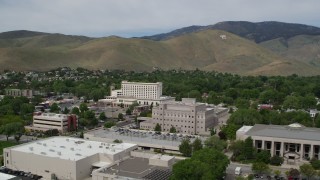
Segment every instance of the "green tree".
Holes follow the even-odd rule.
[[[173,169],[172,176],[169,178],[172,180],[189,180],[187,179],[201,180],[214,179],[214,178],[210,172],[211,172],[210,166],[208,164],[198,161],[200,160],[195,160],[187,159],[185,160],[179,161],[173,165]]]
[[[255,171],[253,172],[261,174],[264,173],[269,172],[270,170],[269,166],[265,163],[263,162],[254,162],[252,165],[252,171]]]
[[[313,165],[308,164],[304,164],[300,166],[300,170],[301,174],[305,175],[308,179],[308,180],[317,174],[316,170],[311,166]]]
[[[159,132],[161,132],[161,125],[158,123],[157,123],[154,129],[154,131]]]
[[[78,107],[74,107],[71,112],[73,114],[75,114],[79,116],[80,115],[80,111]]]
[[[57,113],[59,113],[60,109],[60,108],[57,103],[53,103],[50,108],[50,112]]]
[[[231,140],[235,140],[236,138],[236,132],[241,126],[231,123],[229,124],[228,124],[224,126],[222,126],[221,131],[220,130],[219,135],[219,136],[222,140],[223,139],[225,138],[221,138],[220,133],[223,132],[224,134],[227,138],[227,139]]]
[[[279,177],[280,177],[281,173],[281,171],[279,170],[274,170],[274,174]]]
[[[84,112],[89,110],[87,104],[85,103],[81,103],[79,109],[81,113],[85,113]]]
[[[253,159],[255,151],[255,149],[253,145],[253,141],[251,137],[249,137],[245,139],[244,144],[243,154],[246,160],[251,159]]]
[[[20,137],[23,135],[24,131],[24,127],[22,123],[18,122],[12,122],[1,126],[0,129],[0,133],[6,136],[7,142],[9,138],[9,137],[13,135],[15,135],[17,137],[16,140],[19,141]]]
[[[171,126],[170,131],[170,133],[176,133],[176,128],[173,126]]]
[[[278,166],[282,165],[283,161],[284,161],[282,157],[276,156],[274,156],[270,158],[270,164],[273,165]]]
[[[193,153],[197,151],[202,149],[203,148],[202,141],[198,138],[197,138],[193,141],[192,145],[193,151]]]
[[[132,113],[132,111],[128,108],[126,111],[126,115],[131,115]]]
[[[252,125],[257,124],[262,122],[262,118],[261,114],[257,111],[253,109],[240,109],[233,113],[232,113],[230,117],[227,122],[229,122],[226,124],[234,124],[239,126],[246,125]]]
[[[271,155],[269,151],[265,150],[262,150],[256,154],[256,161],[259,162],[263,162],[267,164],[271,163],[270,162]]]
[[[208,138],[204,141],[205,147],[215,149],[219,151],[222,151],[226,149],[227,145],[226,141],[221,140],[217,137],[216,136],[212,136]]]
[[[68,114],[70,111],[66,106],[63,111],[63,114]]]
[[[111,128],[111,127],[116,125],[116,123],[112,121],[107,121],[109,122],[105,122],[104,127],[107,128]]]
[[[310,163],[314,169],[319,170],[320,168],[320,160],[319,160],[315,158],[314,158],[312,159],[311,159]]]
[[[99,119],[103,121],[106,120],[106,116],[104,112],[101,112],[99,116]]]
[[[87,111],[85,111],[84,114],[84,120],[85,118],[88,123],[88,125],[94,126],[98,124],[98,122],[95,116],[95,113],[93,111],[89,110]]]
[[[190,140],[188,139],[184,139],[180,142],[182,143],[179,145],[179,152],[183,154],[183,156],[188,157],[190,157],[192,153],[192,145],[190,144]]]
[[[124,118],[122,113],[119,113],[118,116],[118,120],[120,120],[120,121],[124,119]]]

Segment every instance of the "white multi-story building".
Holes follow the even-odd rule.
[[[109,103],[113,105],[117,105],[122,104],[126,107],[127,107],[136,102],[141,105],[149,105],[153,104],[155,106],[163,102],[172,101],[176,100],[175,99],[174,97],[167,96],[163,96],[162,93],[162,82],[153,83],[135,82],[122,81],[121,84],[121,89],[114,89],[114,86],[111,86],[111,89],[110,96],[108,96],[104,99],[100,100],[100,101],[105,103]]]
[[[197,103],[195,99],[191,98],[183,98],[182,101],[167,102],[163,103],[158,106],[153,108],[152,114],[152,118],[150,120],[144,121],[140,123],[140,128],[143,129],[153,130],[158,123],[161,127],[161,130],[165,132],[169,132],[171,127],[174,127],[178,133],[189,134],[201,134],[205,135],[210,133],[210,128],[213,128],[218,122],[218,118],[213,107],[207,107],[207,105],[203,103]]]
[[[162,82],[153,83],[149,83],[135,82],[122,81],[121,85],[122,95],[123,96],[131,96],[138,99],[159,99],[162,95]]]
[[[77,126],[77,119],[75,115],[56,114],[54,113],[41,113],[43,114],[34,115],[33,118],[33,126],[26,126],[26,129],[35,130],[39,130],[44,131],[52,129],[56,129],[61,132],[63,133],[63,132],[71,130],[76,130]]]

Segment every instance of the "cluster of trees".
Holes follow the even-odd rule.
[[[251,137],[248,137],[246,140],[242,141],[241,140],[235,141],[231,144],[230,149],[233,153],[232,157],[231,158],[232,161],[245,162],[253,162],[260,163],[257,165],[265,164],[269,164],[278,166],[282,164],[283,162],[283,158],[275,155],[272,158],[270,152],[266,150],[262,150],[258,151],[253,145],[253,141]]]
[[[217,136],[212,136],[206,140],[203,145],[201,140],[197,138],[191,143],[189,139],[184,139],[179,146],[179,150],[184,156],[189,157],[191,156],[191,158],[177,162],[173,167],[173,175],[170,177],[173,179],[221,179],[225,175],[224,173],[229,163],[228,156],[224,155],[223,151],[227,146],[227,142],[220,140]]]
[[[79,116],[79,125],[83,127],[92,127],[97,125],[98,124],[98,120],[95,116],[95,113],[93,111],[89,110],[86,103],[81,103],[79,107],[74,107],[71,112],[73,114],[75,114]],[[103,116],[102,114],[101,116]]]
[[[272,77],[262,76],[242,76],[224,73],[208,72],[197,70],[189,71],[183,70],[179,70],[144,72],[128,72],[115,70],[113,71],[106,71],[94,77],[94,80],[85,78],[78,81],[69,80],[45,81],[41,82],[37,81],[33,81],[29,84],[24,83],[22,76],[18,74],[10,79],[3,81],[0,90],[2,90],[17,81],[16,88],[27,88],[40,90],[47,92],[63,93],[68,92],[72,93],[79,97],[85,96],[88,99],[93,99],[96,101],[109,93],[109,86],[114,84],[116,88],[120,88],[120,84],[122,80],[134,81],[153,82],[162,81],[164,86],[163,94],[173,96],[180,100],[184,97],[191,97],[203,102],[218,104],[222,102],[228,105],[234,105],[240,108],[247,108],[251,106],[256,106],[257,103],[272,103],[276,109],[281,109],[281,107],[298,109],[319,108],[313,98],[320,97],[320,80],[319,76],[309,77],[300,77],[296,75],[285,77],[276,76]],[[95,73],[85,69],[86,74],[82,75],[89,77]]]
[[[4,96],[4,97],[0,102],[0,134],[1,134],[5,135],[7,140],[8,140],[10,136],[14,136],[15,140],[19,141],[21,137],[24,133],[24,127],[25,125],[30,123],[32,119],[32,114],[34,110],[34,105],[28,98],[24,97],[20,97]]]

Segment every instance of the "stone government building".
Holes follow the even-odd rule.
[[[177,101],[165,102],[158,105],[160,106],[153,107],[152,114],[152,118],[143,118],[139,128],[149,130],[154,130],[156,124],[160,124],[162,132],[169,132],[171,127],[175,127],[177,133],[186,134],[197,134],[206,135],[210,134],[210,128],[212,128],[218,124],[218,118],[224,115],[228,112],[228,108],[220,108],[209,106],[204,103],[199,103],[193,98],[182,98],[182,101]]]
[[[320,159],[320,128],[309,128],[302,125],[298,123],[294,123],[287,126],[277,125],[267,125],[257,124],[253,126],[244,126],[238,130],[236,134],[238,140],[244,140],[250,136],[253,140],[254,145],[258,150],[268,150],[271,154],[271,156],[277,155],[283,157],[286,163],[293,163],[301,161],[307,161],[313,158]]]

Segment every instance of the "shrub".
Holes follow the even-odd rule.
[[[314,169],[319,170],[320,168],[320,160],[318,160],[314,158],[310,161],[310,162],[312,166]]]
[[[273,156],[272,158],[271,156],[270,163],[271,165],[280,166],[283,162],[284,161],[282,157],[277,156]]]

